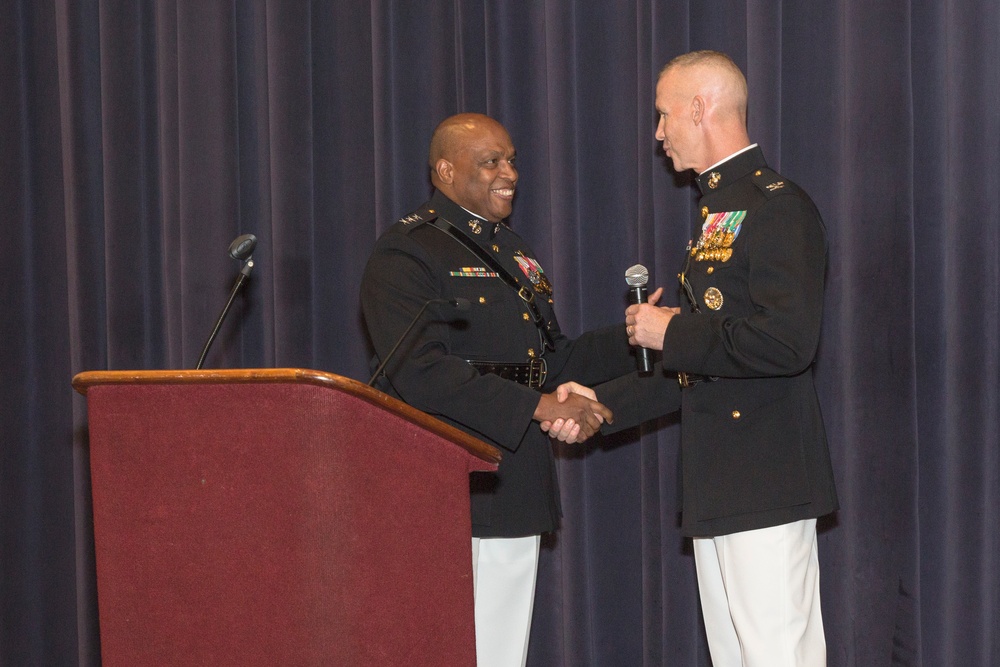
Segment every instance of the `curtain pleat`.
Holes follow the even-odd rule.
[[[1000,7],[991,0],[838,0],[816,3],[745,0],[640,0],[610,3],[369,0],[365,2],[13,0],[0,17],[0,341],[0,665],[100,664],[85,401],[70,390],[71,376],[83,370],[193,368],[241,266],[225,252],[237,234],[256,234],[255,268],[207,357],[205,367],[311,367],[367,381],[369,353],[357,296],[361,273],[377,235],[428,198],[428,139],[439,120],[461,110],[490,113],[507,126],[517,147],[520,179],[511,225],[533,245],[554,286],[562,328],[574,334],[622,319],[625,268],[642,262],[671,305],[685,245],[699,223],[691,175],[674,173],[654,138],[657,71],[674,55],[699,47],[727,51],[748,75],[750,132],[774,168],[810,192],[826,222],[830,252],[824,329],[815,371],[843,507],[820,522],[821,580],[830,665],[995,665],[1000,659],[1000,530],[1000,225]],[[679,532],[678,420],[672,415],[622,434],[556,449],[563,500],[563,527],[543,541],[529,665],[708,665],[690,545]]]

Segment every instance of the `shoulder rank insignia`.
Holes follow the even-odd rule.
[[[405,225],[410,225],[421,222],[428,222],[438,218],[436,210],[425,205],[419,209],[399,219],[399,222]]]
[[[551,296],[553,292],[552,286],[545,275],[539,263],[534,259],[526,257],[519,249],[514,256],[515,260],[536,291],[547,296]]]
[[[690,251],[691,255],[695,261],[716,261],[725,262],[729,260],[732,255],[732,245],[739,233],[747,211],[737,211],[708,213],[702,228],[702,233],[697,243]]]
[[[785,185],[784,181],[776,181],[765,186],[769,191],[773,192],[780,189],[784,187]]]

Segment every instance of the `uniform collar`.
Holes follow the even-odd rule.
[[[471,238],[481,243],[487,240],[493,239],[504,222],[491,222],[469,211],[455,202],[436,189],[430,203],[436,210],[437,214],[447,220],[455,227]]]
[[[717,191],[747,175],[758,168],[766,165],[762,150],[755,144],[733,155],[698,175],[696,181],[702,195]]]

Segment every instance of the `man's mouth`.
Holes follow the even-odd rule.
[[[498,188],[490,190],[494,193],[493,194],[501,198],[506,199],[512,199],[514,195],[515,189],[513,188]]]

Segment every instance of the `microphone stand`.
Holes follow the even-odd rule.
[[[413,318],[408,326],[400,336],[396,342],[386,355],[371,377],[367,384],[369,386],[373,386],[375,382],[393,356],[400,345],[420,319],[425,310],[432,304],[437,304],[450,303],[456,307],[460,308],[462,304],[457,299],[438,299],[427,300]]]
[[[447,304],[457,310],[469,310],[469,300],[459,297],[452,299],[432,299],[424,303],[410,321],[410,324],[399,338],[396,339],[396,343],[375,370],[372,374],[372,379],[367,382],[369,387],[374,385],[379,376],[385,368],[401,343],[405,340],[407,335],[420,319],[429,305],[434,304],[438,305]]]
[[[196,370],[200,370],[203,364],[210,347],[219,331],[224,320],[236,296],[239,291],[247,281],[254,265],[252,256],[247,258],[232,288],[229,298],[204,346],[197,364]]]

